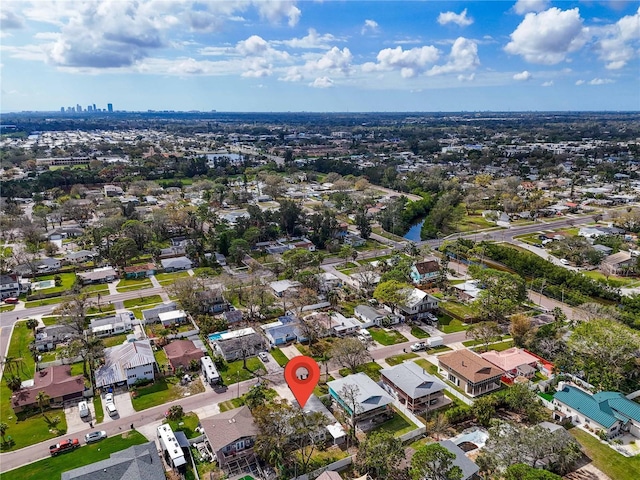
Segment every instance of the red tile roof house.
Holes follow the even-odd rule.
[[[443,378],[451,382],[460,388],[469,396],[474,397],[488,393],[497,390],[501,388],[501,377],[505,372],[484,359],[480,356],[468,350],[458,350],[451,353],[438,356],[439,370]]]
[[[200,366],[200,359],[204,356],[204,352],[200,349],[190,340],[173,340],[172,342],[163,347],[168,360],[174,370],[174,371],[181,365],[184,369],[188,369],[191,360],[197,360]]]
[[[530,379],[534,376],[537,370],[537,366],[539,361],[537,357],[533,356],[523,349],[513,347],[501,352],[492,350],[481,354],[481,357],[505,371],[505,375],[501,379],[506,383],[511,384],[516,377],[522,376]]]
[[[82,375],[71,376],[71,367],[67,365],[49,367],[37,372],[34,377],[34,385],[30,387],[19,390],[12,395],[11,404],[15,413],[32,408],[38,408],[38,404],[36,398],[40,391],[44,391],[49,397],[49,405],[54,406],[61,406],[66,401],[77,399],[81,398],[85,388],[84,379]]]

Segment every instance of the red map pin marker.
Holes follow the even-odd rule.
[[[297,356],[288,361],[285,367],[284,372],[285,379],[289,387],[301,408],[303,408],[319,381],[320,377],[320,369],[317,363],[313,358],[306,356]]]

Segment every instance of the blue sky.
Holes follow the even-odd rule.
[[[318,111],[627,110],[640,110],[640,7],[638,1],[561,1],[537,0],[454,2],[431,1],[402,1],[188,0],[44,0],[15,2],[4,0],[0,7],[1,108],[3,112],[26,110],[58,110],[62,106],[95,104],[102,109],[110,102],[119,110]]]

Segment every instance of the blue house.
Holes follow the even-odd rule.
[[[297,318],[291,315],[286,315],[278,318],[277,321],[262,326],[266,336],[272,347],[285,344],[294,341],[304,341],[305,339],[300,332]]]
[[[418,284],[427,282],[434,281],[438,275],[440,268],[439,263],[435,260],[426,260],[428,261],[421,262],[414,264],[411,268],[410,275],[414,283]]]

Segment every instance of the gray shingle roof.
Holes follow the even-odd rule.
[[[362,414],[375,409],[393,403],[392,398],[375,382],[364,373],[358,373],[339,379],[327,383],[328,387],[334,392],[339,395],[340,390],[346,385],[354,385],[358,387],[358,391],[357,400],[360,405],[361,409],[357,414]]]
[[[61,480],[165,480],[164,468],[157,452],[155,442],[149,442],[144,444],[133,446],[118,452],[112,453],[110,458],[62,473]]]
[[[380,373],[412,398],[416,399],[444,390],[446,386],[436,377],[427,373],[419,366],[413,362],[406,362],[390,368],[382,369]]]
[[[453,465],[460,467],[462,471],[463,475],[461,480],[467,480],[479,472],[479,467],[471,460],[467,457],[462,449],[449,440],[437,442],[445,448],[456,455],[456,458],[452,461]]]
[[[227,445],[243,437],[252,437],[258,434],[258,430],[254,423],[253,417],[248,407],[244,406],[239,408],[224,412],[201,420],[201,424],[204,429],[210,444],[215,453]]]

